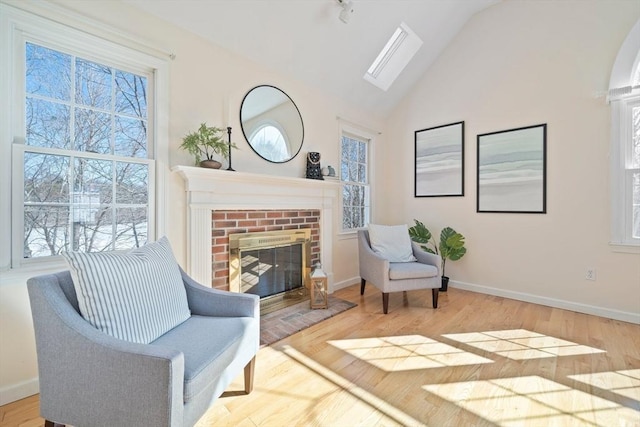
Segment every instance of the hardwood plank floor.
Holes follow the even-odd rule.
[[[640,426],[640,326],[629,323],[449,288],[449,292],[440,294],[439,309],[432,310],[430,290],[391,294],[388,314],[383,316],[380,292],[371,286],[360,297],[358,284],[335,292],[335,296],[358,303],[357,307],[260,350],[257,360],[254,392],[242,396],[243,380],[241,375],[199,422],[197,426],[485,426]],[[40,426],[37,395],[0,408],[0,426]]]

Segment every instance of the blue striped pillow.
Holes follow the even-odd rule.
[[[123,340],[139,343],[149,343],[189,318],[190,314],[186,293],[180,272],[167,238],[163,237],[158,241],[130,251],[126,253],[109,252],[99,253],[86,253],[72,252],[63,254],[69,265],[80,308],[81,315],[96,328],[110,335]]]

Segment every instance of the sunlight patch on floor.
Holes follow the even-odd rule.
[[[640,369],[625,370],[574,375],[569,375],[568,378],[600,388],[637,401],[640,407]],[[637,423],[640,425],[640,418]]]
[[[478,415],[487,420],[501,426],[532,425],[611,426],[638,425],[640,418],[639,412],[610,401],[537,376],[526,376],[479,381],[471,381],[423,386],[423,389]]]
[[[494,353],[501,356],[516,360],[578,355],[600,353],[605,351],[522,329],[513,330],[478,332],[454,334],[445,334],[443,337],[472,346],[476,348]]]
[[[401,425],[422,426],[424,424],[391,404],[355,384],[342,376],[327,368],[292,347],[285,345],[283,348],[283,353],[295,360],[303,366],[309,369],[343,390],[345,395],[342,400],[344,404],[343,410],[337,412],[334,406],[331,411],[341,415],[345,411],[349,411],[350,416],[355,416],[358,406],[362,403],[384,416],[371,425]],[[374,414],[370,411],[366,411],[361,415],[366,416],[370,419]],[[331,420],[325,417],[322,421],[328,425],[332,425]],[[361,418],[355,425],[365,421]]]
[[[338,340],[328,341],[329,344],[377,367],[388,372],[412,370],[493,363],[491,360],[420,335],[407,335],[386,337]]]

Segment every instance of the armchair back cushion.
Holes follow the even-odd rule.
[[[94,327],[114,337],[131,342],[148,344],[190,317],[188,302],[179,267],[174,257],[168,240],[164,237],[158,241],[124,253],[109,252],[85,253],[71,252],[63,254],[69,265],[81,315]]]
[[[369,224],[368,228],[371,248],[375,253],[381,256],[390,262],[412,262],[417,260],[414,256],[410,237],[408,231],[408,225],[397,225],[389,226],[385,225]]]

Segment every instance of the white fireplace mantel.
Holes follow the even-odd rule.
[[[332,248],[334,209],[340,189],[339,181],[326,181],[301,178],[277,176],[185,166],[175,166],[171,169],[184,179],[187,196],[187,272],[200,283],[211,284],[212,274],[211,248],[212,244],[212,210],[247,210],[312,209],[320,210],[320,252],[322,267],[328,278],[329,292],[333,290]]]

